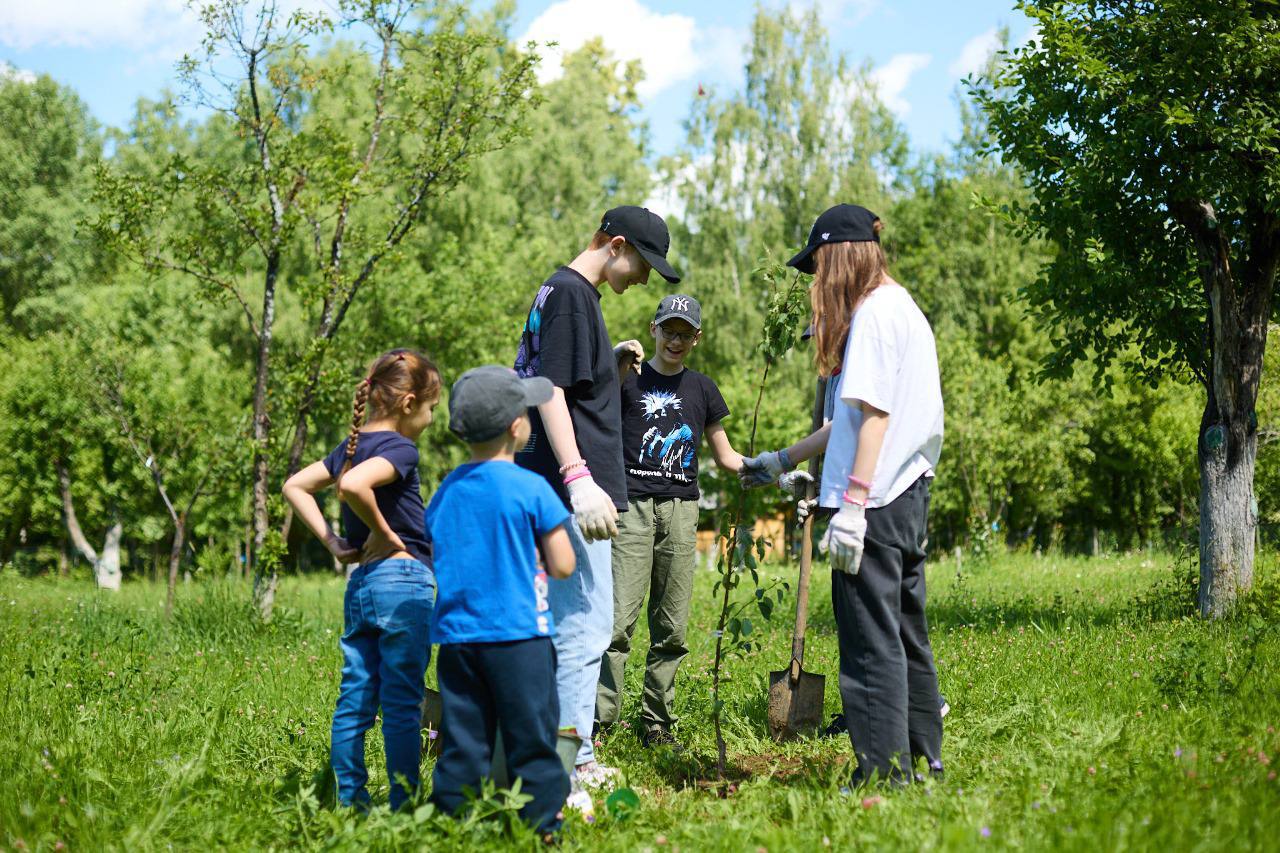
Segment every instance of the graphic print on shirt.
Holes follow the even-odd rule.
[[[694,432],[688,424],[680,421],[667,430],[664,425],[656,425],[649,428],[643,436],[637,461],[641,464],[647,463],[658,467],[669,476],[685,479],[696,454],[696,444]],[[682,400],[673,392],[657,390],[644,393],[640,400],[645,420],[649,421],[678,418],[682,408]]]
[[[542,310],[550,294],[554,291],[554,287],[544,284],[540,289],[529,312],[515,361],[514,368],[519,375],[526,378],[539,375],[540,363],[540,337]]]

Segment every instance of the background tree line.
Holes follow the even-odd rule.
[[[729,436],[745,446],[766,286],[752,270],[802,244],[812,217],[835,201],[858,201],[884,217],[891,272],[913,292],[938,335],[948,430],[931,514],[934,547],[1131,548],[1194,538],[1199,498],[1196,447],[1204,390],[1176,371],[1138,376],[1118,365],[1070,364],[1043,376],[1059,342],[1043,318],[1028,313],[1027,293],[1060,246],[1013,229],[997,209],[1031,201],[1024,174],[991,153],[992,131],[967,95],[957,94],[964,132],[949,152],[919,153],[876,93],[867,68],[833,52],[818,14],[760,10],[753,23],[741,88],[697,97],[680,151],[655,163],[635,97],[639,66],[621,67],[596,43],[566,58],[564,76],[542,87],[532,82],[530,48],[512,43],[510,3],[480,13],[450,2],[348,4],[334,22],[302,17],[268,22],[232,1],[209,13],[212,59],[183,66],[210,109],[184,114],[174,97],[140,101],[128,128],[100,128],[75,93],[49,79],[0,81],[0,300],[0,558],[29,572],[60,571],[87,560],[106,585],[113,576],[237,570],[254,562],[297,569],[326,567],[324,555],[285,514],[278,487],[290,470],[328,450],[348,429],[351,393],[367,361],[392,345],[423,347],[443,368],[447,383],[474,364],[509,361],[536,284],[583,246],[605,208],[657,196],[670,208],[675,260],[704,310],[705,337],[691,363],[718,381],[733,412]],[[759,430],[761,447],[786,444],[807,431],[814,374],[809,350],[802,347],[773,372]],[[1265,536],[1280,520],[1280,394],[1264,380],[1258,404],[1257,500]],[[646,337],[661,285],[602,301],[613,337]],[[422,479],[427,491],[463,456],[463,447],[439,427],[422,437]],[[219,89],[199,72],[229,68],[218,46],[260,46]],[[704,469],[708,525],[734,484]],[[445,114],[455,121],[433,146],[429,134]],[[1274,338],[1265,374],[1277,375]]]

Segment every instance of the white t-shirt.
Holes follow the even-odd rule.
[[[830,381],[839,383],[840,404],[836,404],[823,470],[820,504],[825,507],[839,507],[853,467],[862,419],[861,402],[888,413],[888,424],[868,499],[868,508],[882,507],[894,500],[921,476],[932,476],[940,454],[943,435],[943,406],[935,342],[929,323],[906,289],[896,284],[883,284],[871,292],[854,312],[841,373]]]

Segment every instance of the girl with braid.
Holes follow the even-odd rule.
[[[381,706],[391,808],[396,810],[413,797],[419,786],[420,744],[420,710],[430,649],[429,630],[436,588],[424,526],[424,506],[419,487],[417,438],[431,422],[440,396],[441,376],[430,360],[416,351],[397,348],[377,358],[356,390],[350,435],[326,457],[301,470],[286,482],[283,492],[297,515],[340,562],[361,564],[350,575],[344,601],[343,670],[331,734],[331,765],[337,781],[339,803],[365,810],[370,805],[364,756],[364,736]],[[342,537],[332,532],[313,495],[335,483],[342,506]]]

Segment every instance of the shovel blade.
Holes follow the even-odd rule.
[[[771,734],[775,740],[781,741],[793,738],[818,728],[823,723],[825,676],[800,670],[799,678],[793,683],[790,669],[770,672],[770,683],[768,709],[768,721]]]

